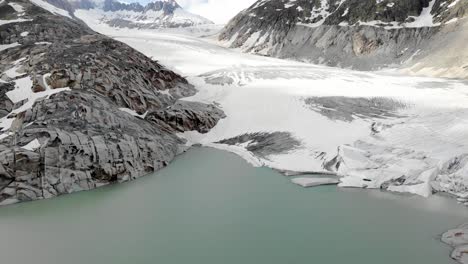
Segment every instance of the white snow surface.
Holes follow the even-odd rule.
[[[24,7],[21,5],[16,3],[10,2],[9,5],[18,13],[20,13],[20,16],[23,12],[24,14]]]
[[[136,25],[140,25],[143,27],[151,24],[152,29],[159,25],[160,28],[164,28],[166,24],[181,25],[209,25],[213,23],[205,18],[188,12],[180,8],[174,10],[173,14],[165,14],[163,10],[159,11],[149,10],[142,12],[124,10],[116,11],[104,11],[100,8],[88,9],[90,10],[79,9],[74,12],[74,15],[89,24],[94,24],[109,27],[108,23],[114,19],[120,19],[130,21]],[[114,27],[117,29],[120,27]]]
[[[35,102],[40,99],[48,99],[51,95],[65,91],[69,90],[71,89],[67,87],[54,89],[47,85],[46,79],[48,76],[48,74],[42,76],[45,87],[45,91],[34,93],[32,89],[33,82],[29,76],[21,78],[16,78],[21,75],[16,71],[20,69],[20,63],[27,59],[26,58],[22,58],[13,63],[13,67],[0,75],[1,77],[5,76],[9,79],[14,79],[15,87],[14,89],[6,93],[7,97],[15,104],[23,101],[25,102],[17,108],[13,109],[9,114],[4,117],[0,119],[0,126],[2,133],[0,136],[0,140],[12,134],[8,131],[12,125],[15,119],[15,115],[23,112],[27,110],[32,108]]]
[[[90,24],[94,29],[128,44],[186,77],[199,91],[195,96],[185,99],[209,103],[217,102],[228,117],[224,118],[208,133],[187,132],[182,134],[188,141],[231,151],[243,157],[255,166],[266,166],[280,170],[333,173],[341,177],[340,187],[379,188],[386,185],[390,191],[412,193],[428,197],[435,191],[442,191],[461,196],[468,195],[468,84],[462,81],[409,76],[386,72],[364,72],[320,66],[242,53],[221,47],[214,39],[202,39],[178,34],[135,31],[130,35]],[[320,98],[324,97],[358,99],[382,98],[397,102],[405,106],[398,109],[396,116],[384,118],[362,116],[354,112],[352,120],[334,119],[305,103],[305,98]],[[300,142],[300,147],[284,152],[261,157],[246,150],[243,144],[231,146],[215,143],[221,140],[256,132],[287,132]],[[334,162],[339,162],[341,166],[325,166]],[[324,109],[330,112],[340,112],[335,109]]]
[[[4,20],[0,20],[0,25],[3,25],[13,23],[17,23],[31,21],[33,20],[29,19],[17,18],[19,19]]]
[[[36,139],[35,139],[26,145],[20,148],[26,149],[24,150],[34,151],[39,148],[41,147],[41,146],[40,142]]]
[[[16,42],[15,43],[7,44],[0,44],[0,51],[1,51],[11,48],[18,46],[20,46],[20,44]],[[0,23],[1,25],[1,20]]]

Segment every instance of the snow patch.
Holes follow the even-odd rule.
[[[431,12],[436,1],[437,0],[432,0],[427,8],[424,8],[421,13],[420,16],[416,17],[411,17],[409,18],[414,18],[416,20],[410,23],[405,23],[404,27],[429,27],[440,26],[440,23],[435,23],[433,22],[434,18]]]
[[[451,8],[457,5],[460,1],[461,0],[455,0],[450,4],[449,3],[448,8]]]
[[[0,44],[0,51],[1,51],[11,48],[18,46],[19,46],[21,45],[17,42],[9,44],[3,44],[5,45]],[[1,19],[0,22],[1,24]]]
[[[0,25],[2,25],[14,23],[18,23],[32,21],[32,19],[28,19],[18,18],[19,19],[5,20],[0,20]]]
[[[18,108],[13,110],[12,113],[20,113],[26,111],[32,107],[36,100],[43,98],[47,98],[54,94],[64,91],[70,90],[69,87],[52,89],[45,83],[46,87],[45,91],[34,93],[32,90],[32,86],[33,82],[29,76],[15,80],[15,89],[6,93],[9,99],[14,103],[18,103],[22,101],[27,101],[23,105]]]
[[[38,45],[50,45],[53,43],[49,42],[43,42],[45,41],[41,42],[36,42],[33,44]]]
[[[127,108],[119,108],[119,110],[127,113],[133,116],[138,117],[142,119],[144,119],[148,113],[149,112],[147,112],[143,114],[139,114],[135,111],[131,109]]]
[[[23,14],[24,12],[24,7],[19,4],[12,2],[10,2],[9,5],[18,13],[20,13],[19,16],[25,15]]]
[[[35,151],[37,149],[41,147],[41,146],[40,142],[36,139],[35,139],[26,145],[20,148],[31,151]]]

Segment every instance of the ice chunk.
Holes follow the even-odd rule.
[[[334,178],[307,178],[303,177],[301,178],[295,178],[291,180],[294,183],[303,187],[314,187],[324,185],[331,185],[338,184],[340,181],[338,179]]]

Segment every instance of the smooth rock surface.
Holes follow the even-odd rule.
[[[223,112],[213,105],[179,102],[180,98],[195,95],[195,88],[182,77],[124,44],[94,32],[80,21],[53,14],[27,1],[7,1],[21,6],[24,12],[15,14],[24,21],[0,25],[0,43],[4,46],[15,42],[19,45],[0,51],[1,94],[0,113],[3,117],[0,121],[3,128],[0,137],[0,204],[41,199],[135,179],[160,169],[168,164],[174,157],[185,149],[185,141],[176,136],[177,132],[193,130],[206,132],[224,117]],[[121,111],[121,108],[129,109],[140,115],[151,113],[172,117],[155,121],[151,114],[144,119]],[[28,146],[34,141],[34,148],[23,146]],[[0,19],[10,19],[4,14]]]

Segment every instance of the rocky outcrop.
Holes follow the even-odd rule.
[[[219,144],[223,144],[232,146],[235,145],[243,145],[247,151],[251,152],[257,156],[264,158],[268,158],[268,156],[273,155],[284,154],[290,151],[297,149],[301,147],[301,142],[295,138],[288,132],[274,132],[270,133],[266,132],[259,132],[255,133],[248,133],[237,136],[232,138],[224,139],[215,143]]]
[[[387,0],[378,1],[370,0],[303,0],[291,1],[287,0],[275,1],[263,0],[257,2],[231,20],[221,33],[219,39],[230,47],[264,55],[297,60],[332,66],[349,67],[361,70],[372,70],[390,66],[412,64],[430,55],[432,51],[438,51],[430,44],[444,37],[440,32],[444,27],[460,23],[467,14],[468,6],[466,1],[449,0],[451,1],[433,0],[416,1],[408,0],[401,1]],[[453,47],[449,40],[445,40],[445,47]]]
[[[156,124],[169,127],[169,128],[179,132],[189,131],[197,131],[201,133],[207,133],[210,129],[216,125],[219,120],[225,117],[224,112],[213,105],[207,105],[196,102],[183,101],[179,101],[165,109],[148,113],[146,119]]]
[[[145,6],[138,3],[130,3],[128,4],[112,0],[105,0],[103,6],[103,11],[107,12],[108,11],[119,11],[123,10],[139,12],[152,11],[160,11],[167,15],[169,14],[173,14],[177,8],[181,8],[179,4],[175,0],[163,1],[156,1],[150,2]]]
[[[195,94],[195,89],[185,79],[124,44],[95,33],[79,21],[54,15],[24,0],[17,0],[0,4],[21,7],[24,12],[16,14],[22,20],[0,17],[10,23],[0,26],[0,47],[7,47],[0,51],[0,126],[2,130],[0,136],[0,204],[4,204],[48,198],[77,191],[92,189],[104,185],[132,180],[164,167],[179,153],[184,150],[184,141],[177,137],[175,133],[192,130],[206,132],[225,116],[216,106],[183,102],[178,99]]]
[[[8,92],[14,89],[14,85],[10,83],[0,83],[0,118],[2,118],[8,115],[13,109],[14,104],[11,101],[6,94]]]

